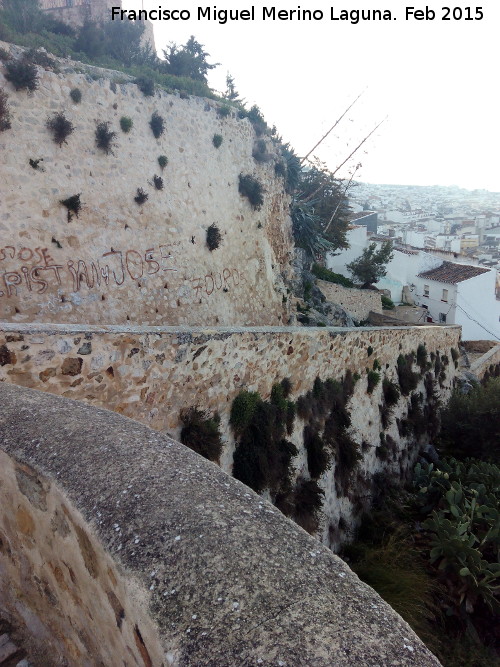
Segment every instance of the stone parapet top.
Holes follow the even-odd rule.
[[[121,415],[56,396],[1,383],[0,441],[5,452],[43,477],[40,485],[53,484],[62,490],[123,573],[138,582],[141,597],[149,598],[149,614],[157,625],[165,654],[165,665],[232,667],[236,665],[350,666],[356,664],[370,666],[430,667],[440,665],[410,628],[374,591],[360,581],[345,563],[249,489],[179,443]]]
[[[310,334],[327,331],[331,334],[344,334],[350,332],[360,333],[374,331],[398,331],[407,332],[416,328],[421,335],[424,329],[431,330],[439,329],[454,330],[461,329],[460,325],[449,325],[436,327],[436,325],[421,326],[415,327],[410,326],[372,327],[317,327],[283,326],[218,327],[204,326],[193,327],[180,325],[174,326],[101,325],[35,323],[12,323],[0,322],[0,331],[9,332],[34,333],[47,333],[68,334],[89,332],[94,333],[173,334],[177,333],[230,334],[259,333]]]

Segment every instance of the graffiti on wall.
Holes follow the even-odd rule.
[[[9,298],[18,296],[19,292],[25,291],[40,295],[55,289],[69,289],[74,293],[80,292],[82,288],[102,290],[111,286],[121,286],[127,281],[137,281],[155,276],[178,275],[182,268],[175,257],[179,241],[167,244],[161,244],[140,251],[136,249],[118,250],[112,248],[95,260],[86,260],[78,258],[56,261],[48,248],[40,248],[5,246],[0,248],[0,297]],[[204,275],[189,279],[193,292],[193,299],[199,299],[202,294],[208,296],[219,291],[228,292],[230,287],[236,287],[246,284],[245,276],[239,269],[225,268],[221,271],[211,271]],[[2,270],[5,266],[11,264],[10,270]]]

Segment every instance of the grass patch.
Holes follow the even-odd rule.
[[[245,175],[241,174],[239,176],[239,192],[242,196],[246,196],[254,210],[260,210],[264,202],[263,194],[264,190],[260,182],[250,174]]]
[[[67,143],[66,139],[74,132],[75,128],[71,121],[68,120],[63,112],[56,112],[53,116],[48,118],[46,122],[46,126],[52,133],[54,142],[61,147],[63,143]]]

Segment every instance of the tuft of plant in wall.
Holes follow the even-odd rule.
[[[185,445],[205,458],[219,464],[223,446],[220,430],[220,417],[217,412],[212,416],[205,410],[200,409],[197,405],[181,411],[180,418],[183,425],[180,436],[181,442]]]
[[[82,94],[80,89],[78,88],[73,88],[70,92],[70,96],[72,100],[75,104],[80,104],[82,99]]]
[[[242,196],[246,196],[254,210],[260,210],[264,202],[263,194],[264,190],[260,182],[250,174],[243,175],[245,174],[240,173],[239,178],[239,192]]]
[[[218,134],[214,134],[212,140],[212,142],[215,148],[219,148],[222,145],[223,139],[222,135]]]
[[[0,88],[0,132],[7,130],[11,128],[11,118],[9,106],[8,101],[8,95],[5,91]]]
[[[96,146],[107,155],[114,154],[113,150],[116,146],[115,140],[117,133],[110,130],[110,121],[105,121],[97,123],[95,134],[95,138]]]
[[[134,201],[140,206],[144,204],[148,199],[149,195],[145,192],[143,188],[139,188],[138,187],[136,196],[134,197]]]
[[[123,132],[123,133],[128,134],[131,130],[133,126],[133,122],[131,118],[126,116],[122,116],[120,119],[120,127]]]
[[[52,132],[54,142],[61,147],[63,143],[67,143],[66,139],[74,132],[75,128],[71,121],[67,119],[64,112],[58,112],[47,119],[46,124],[47,129]]]
[[[59,202],[66,207],[67,211],[67,217],[68,223],[72,221],[73,215],[78,216],[82,206],[81,199],[80,200],[81,192]]]
[[[167,156],[163,155],[160,155],[157,160],[160,167],[162,171],[163,171],[168,164],[168,160]]]
[[[219,248],[222,242],[222,236],[220,230],[214,222],[207,228],[206,239],[206,243],[208,248],[211,252]]]
[[[21,60],[10,60],[5,63],[5,78],[13,85],[16,90],[27,90],[30,95],[39,87],[39,81],[37,68],[35,64]]]
[[[152,181],[153,185],[156,190],[163,190],[164,186],[164,183],[163,178],[155,174]]]
[[[231,112],[231,107],[227,105],[223,105],[218,107],[217,108],[217,115],[221,118],[225,118],[229,116]]]
[[[271,158],[267,151],[267,147],[265,139],[260,139],[255,142],[252,152],[252,156],[256,161],[261,163],[268,162]]]
[[[44,172],[45,168],[39,163],[43,161],[43,158],[33,159],[29,158],[29,165],[35,170],[40,172]]]
[[[153,79],[145,76],[141,76],[136,78],[134,82],[145,97],[154,96],[155,94],[155,85]]]
[[[163,117],[155,111],[152,115],[151,119],[149,124],[154,136],[158,139],[161,135],[162,136],[165,130],[165,125]]]

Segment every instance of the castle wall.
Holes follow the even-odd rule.
[[[216,103],[205,99],[160,93],[146,98],[133,83],[111,84],[97,68],[84,68],[97,79],[78,72],[78,65],[62,63],[60,75],[40,69],[40,87],[32,96],[13,90],[0,69],[0,85],[9,95],[13,128],[0,133],[2,192],[0,207],[0,320],[16,322],[53,322],[162,325],[278,325],[288,321],[288,304],[283,278],[288,272],[292,244],[288,205],[282,180],[274,175],[274,158],[259,164],[251,155],[257,135],[247,119],[239,119],[234,112],[221,118]],[[241,173],[254,175],[265,189],[263,207],[256,211],[237,189]],[[75,128],[64,144],[56,145],[46,122],[56,112],[64,112]],[[96,122],[109,122],[109,130],[116,133],[110,154],[96,147]],[[211,252],[206,243],[207,228],[214,223],[221,231],[222,244]],[[78,215],[70,216],[62,201],[79,194],[83,206]],[[149,124],[155,111],[164,119],[165,133],[156,140]],[[120,117],[129,117],[134,124],[128,135],[120,129]],[[74,87],[82,91],[82,103],[74,104],[69,94]],[[149,197],[141,206],[134,201],[140,187]],[[163,177],[163,190],[155,189],[153,176]],[[163,172],[157,162],[161,154],[169,159]],[[271,138],[264,138],[271,156],[275,152]],[[222,135],[222,146],[215,148],[212,137]]]
[[[360,448],[362,459],[353,476],[347,493],[339,487],[338,477],[343,471],[333,466],[321,477],[320,484],[326,493],[323,517],[318,535],[323,542],[334,548],[348,538],[360,512],[358,497],[370,497],[374,475],[380,471],[399,479],[410,471],[419,450],[419,439],[411,435],[403,437],[398,433],[397,419],[407,419],[411,397],[401,396],[388,426],[383,428],[379,406],[382,402],[382,381],[370,392],[367,386],[367,370],[378,364],[381,376],[398,383],[396,361],[399,354],[416,353],[419,345],[424,344],[428,353],[443,358],[442,376],[436,372],[434,383],[444,403],[449,398],[456,370],[452,361],[451,348],[458,348],[460,327],[344,328],[316,328],[178,329],[150,328],[3,324],[0,336],[0,381],[42,390],[110,409],[177,438],[181,429],[180,410],[194,406],[220,414],[224,446],[220,463],[224,470],[231,474],[235,440],[228,422],[233,399],[243,390],[259,392],[263,399],[269,400],[273,384],[289,377],[293,385],[292,400],[312,389],[315,378],[341,380],[347,370],[360,375],[349,405],[352,423],[350,433]],[[304,422],[297,417],[290,437],[299,451],[293,462],[296,477],[308,477],[306,453],[303,436]],[[394,440],[393,452],[382,448],[381,432]],[[415,393],[426,395],[423,374]],[[348,527],[342,533],[338,524]]]

